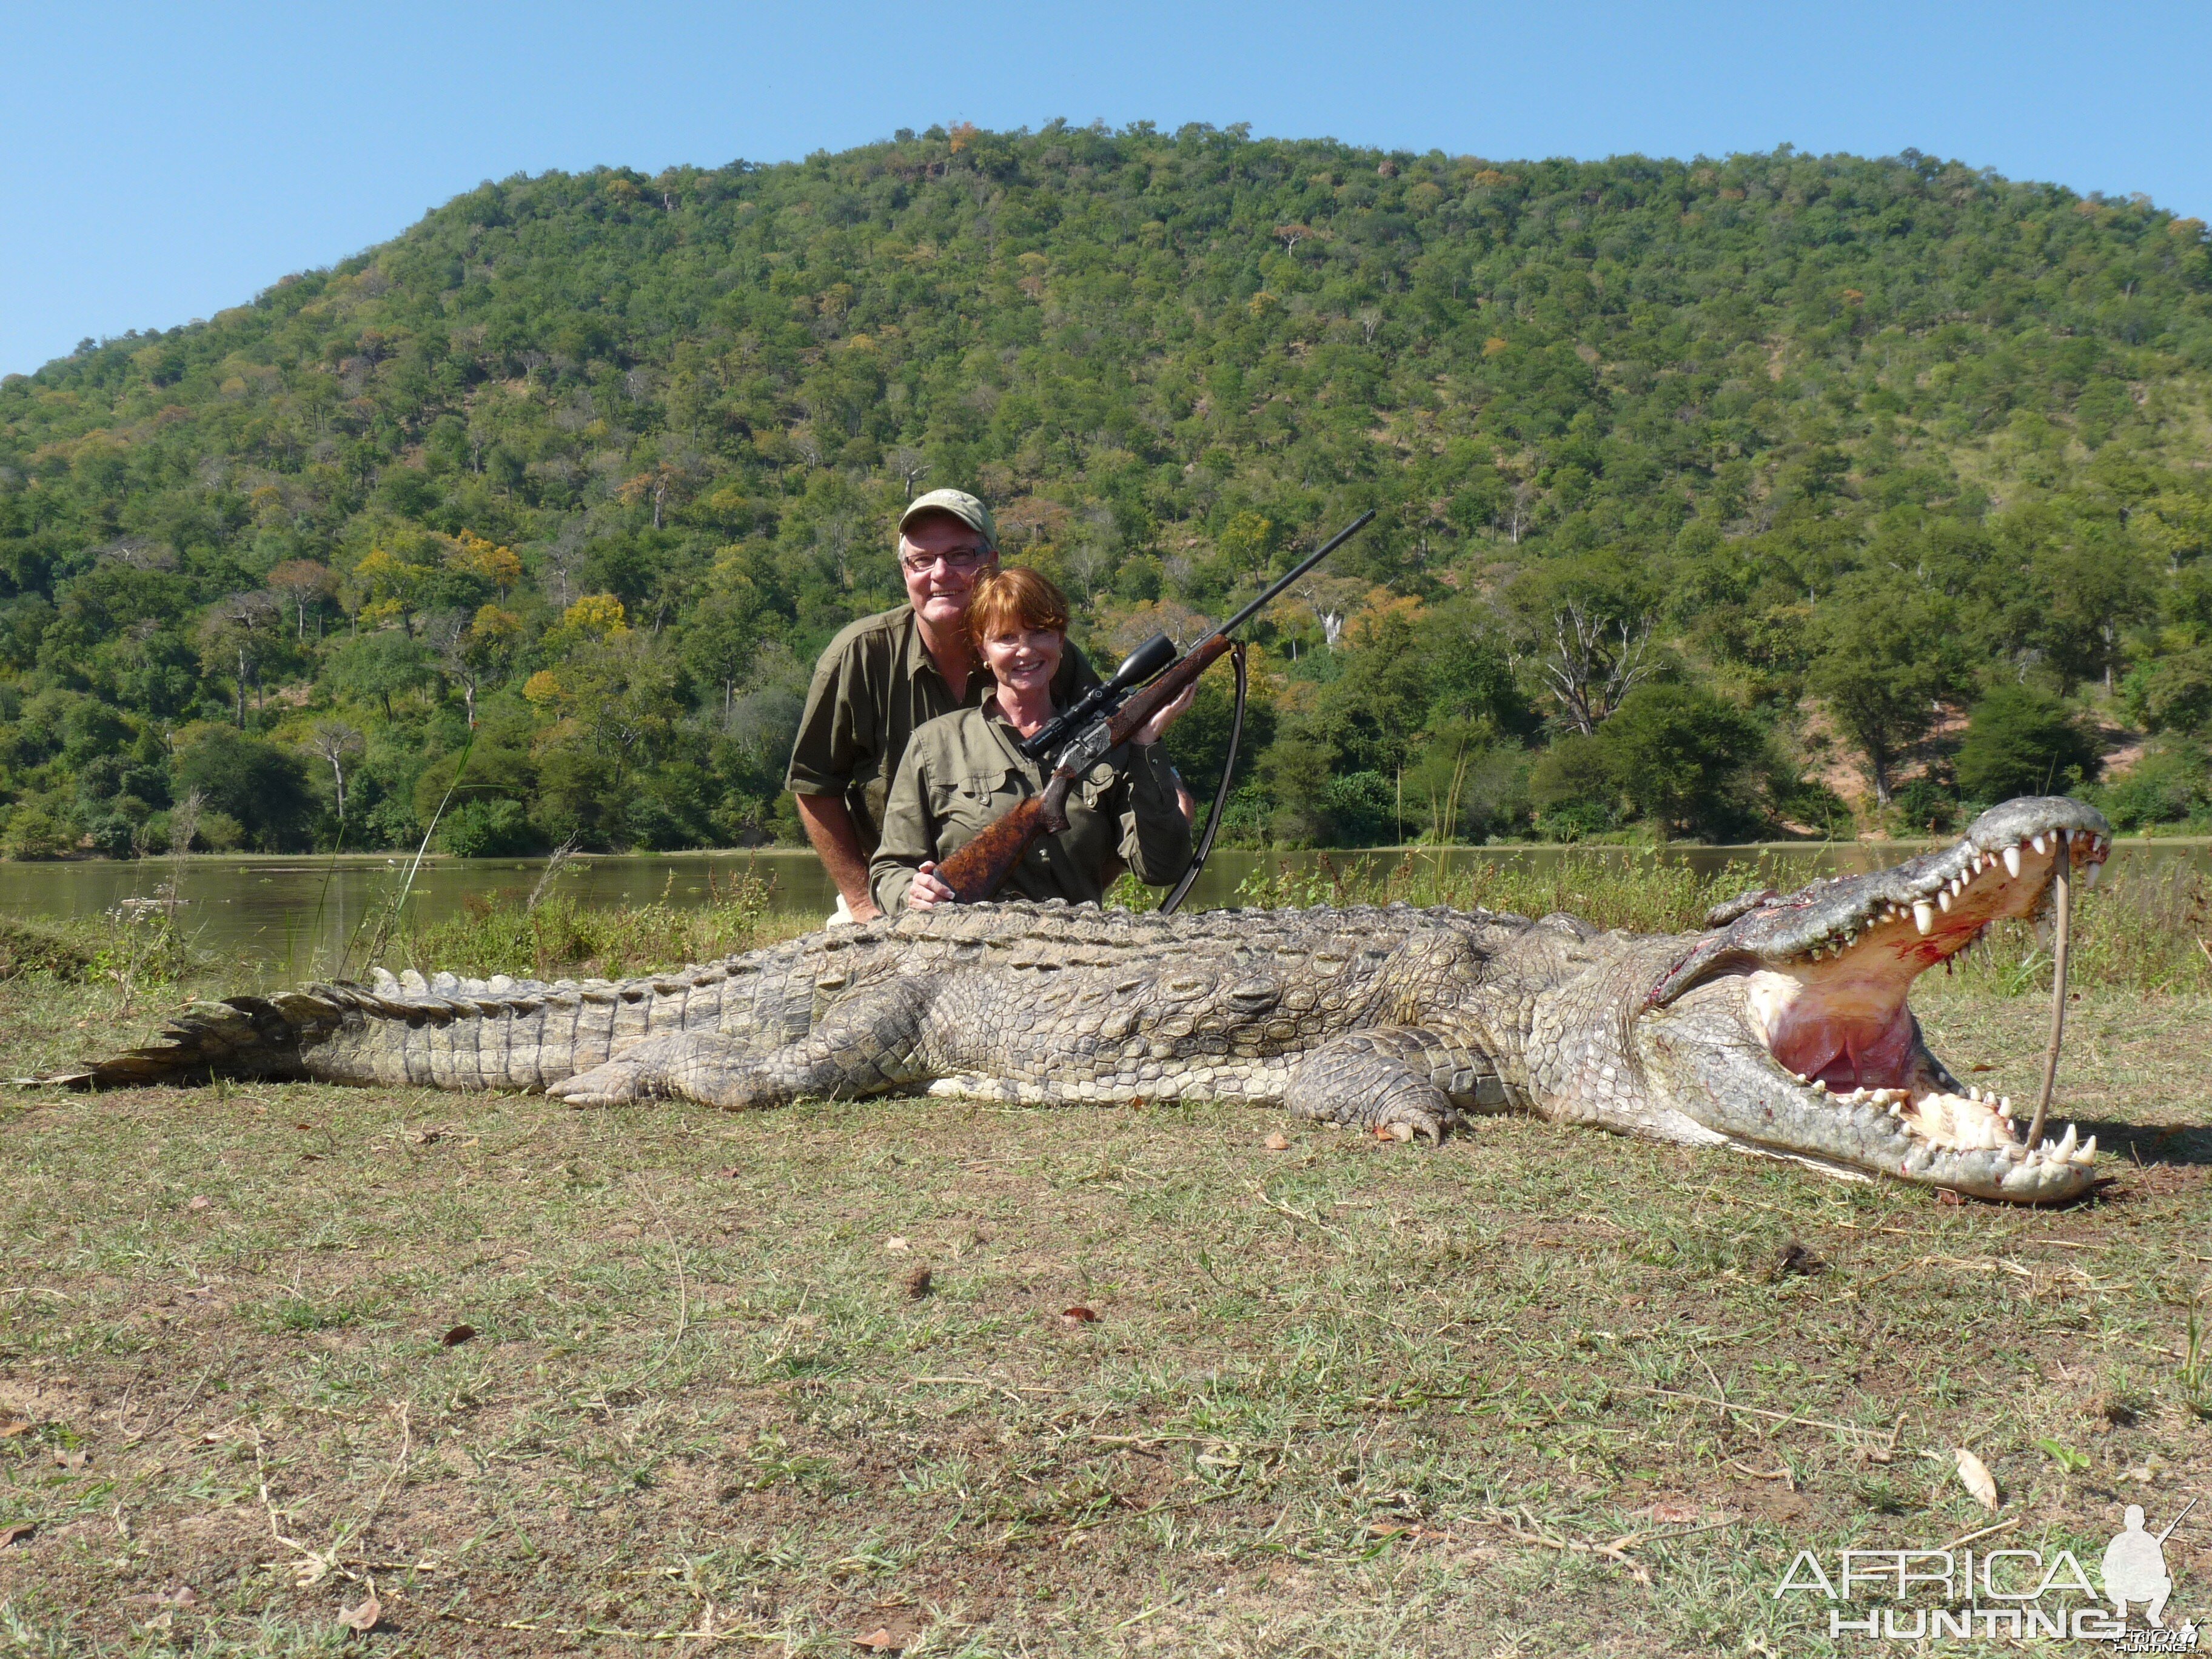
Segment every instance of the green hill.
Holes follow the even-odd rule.
[[[1636,819],[1709,836],[1875,816],[1920,825],[2021,787],[2085,787],[2115,746],[2133,763],[2104,796],[2127,823],[2201,816],[2212,686],[2211,258],[2202,222],[1915,155],[1509,162],[1253,139],[1242,131],[1053,126],[1034,134],[940,130],[791,165],[516,178],[460,196],[392,241],[191,326],[106,341],[0,385],[0,797],[13,855],[167,846],[195,792],[201,845],[331,845],[373,846],[418,838],[469,755],[441,835],[456,850],[725,843],[790,832],[780,767],[811,657],[843,621],[896,599],[888,528],[912,489],[957,483],[999,507],[1011,551],[1068,586],[1095,653],[1218,613],[1316,536],[1370,505],[1379,522],[1262,632],[1257,736],[1231,825],[1243,837],[1351,842],[1428,835],[1594,834]],[[1194,773],[1218,754],[1225,709],[1217,687],[1177,737]]]

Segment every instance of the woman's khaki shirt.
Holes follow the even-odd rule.
[[[871,890],[877,905],[889,914],[899,910],[921,862],[943,860],[1026,799],[1043,793],[1049,769],[1020,755],[1018,733],[988,696],[981,705],[928,720],[913,733],[886,802],[881,840],[870,867]],[[1075,781],[1069,793],[1066,831],[1039,838],[1006,879],[1000,896],[1097,903],[1124,866],[1152,886],[1177,880],[1192,854],[1190,828],[1180,808],[1176,775],[1160,745],[1117,747]]]

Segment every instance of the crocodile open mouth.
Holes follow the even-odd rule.
[[[1983,816],[1958,843],[1881,872],[1815,883],[1796,895],[1753,894],[1714,911],[1712,932],[1651,994],[1661,1006],[1722,975],[1740,981],[1743,1022],[1797,1086],[1793,1137],[1802,1139],[1807,1121],[1826,1118],[1814,1139],[1840,1161],[1998,1197],[2063,1196],[2086,1182],[2097,1148],[2070,1125],[2028,1144],[2026,1119],[2009,1099],[1963,1085],[1927,1049],[1906,998],[1915,979],[1970,951],[1995,921],[2033,916],[2049,906],[2062,848],[2082,884],[2093,885],[2110,850],[2110,826],[2089,808],[2059,797],[2011,802]]]

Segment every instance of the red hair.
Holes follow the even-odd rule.
[[[1009,566],[977,581],[965,622],[979,655],[984,641],[994,634],[1014,628],[1054,631],[1065,635],[1069,625],[1069,607],[1065,595],[1054,583],[1032,568]]]

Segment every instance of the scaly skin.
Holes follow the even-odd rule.
[[[2094,1180],[2094,1143],[2020,1146],[2002,1108],[1961,1088],[1926,1048],[1903,999],[1913,976],[1970,945],[1991,919],[2031,914],[2045,902],[2060,830],[2092,879],[2112,832],[2094,811],[2064,798],[2032,798],[1985,813],[1957,845],[1890,870],[1719,906],[1701,933],[1671,938],[1603,933],[1572,918],[1371,908],[1154,915],[1024,903],[945,908],[835,929],[723,962],[620,983],[392,979],[192,1006],[161,1047],[108,1060],[68,1080],[101,1087],[227,1073],[455,1088],[539,1090],[581,1106],[671,1097],[736,1110],[774,1107],[803,1097],[925,1091],[1042,1103],[1198,1097],[1279,1104],[1315,1118],[1434,1141],[1467,1115],[1515,1110],[1653,1139],[1786,1156],[1838,1175],[1881,1175],[1994,1199],[2045,1203],[2076,1195]]]

